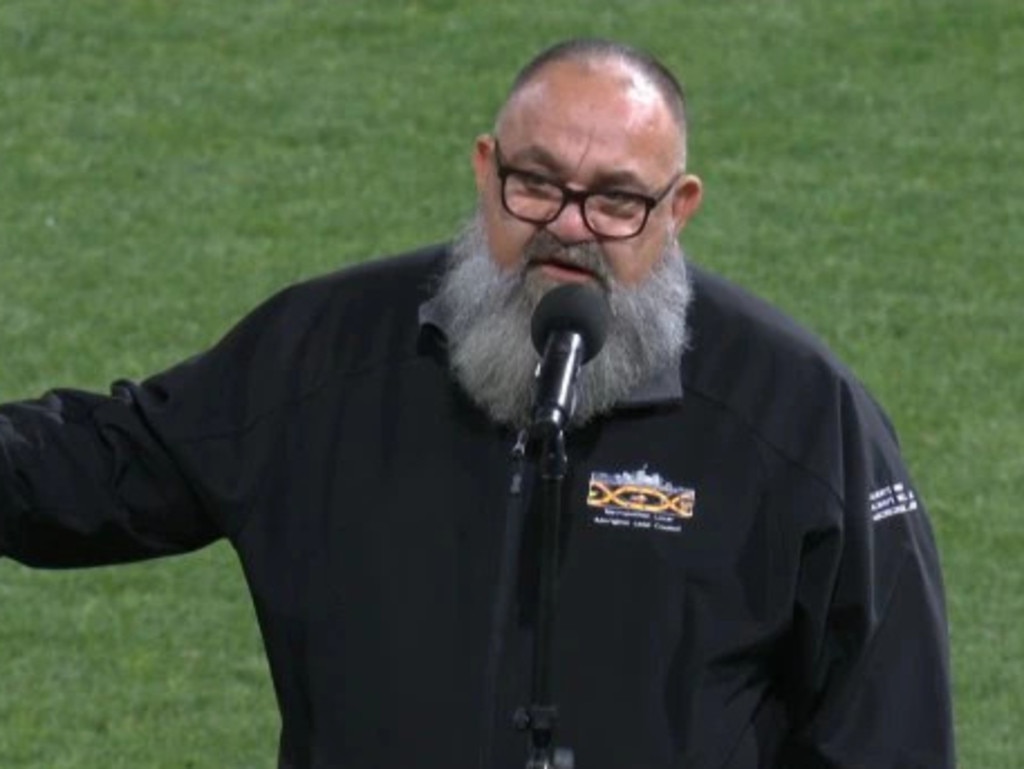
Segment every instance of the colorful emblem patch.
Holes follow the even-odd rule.
[[[664,479],[658,473],[651,473],[645,468],[634,472],[604,473],[592,473],[589,482],[587,504],[594,512],[593,522],[599,525],[676,532],[680,531],[682,521],[693,518],[695,510],[695,490],[678,486]]]

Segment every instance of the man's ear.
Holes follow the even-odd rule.
[[[493,166],[494,139],[491,134],[484,134],[476,137],[472,159],[477,190],[479,194],[483,194],[487,186]]]
[[[672,199],[672,212],[677,236],[678,235],[698,209],[703,198],[703,185],[698,176],[688,174],[683,176],[678,185]]]

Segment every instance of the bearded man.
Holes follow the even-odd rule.
[[[686,171],[686,109],[673,74],[644,52],[606,41],[572,40],[541,53],[516,78],[492,132],[477,139],[473,155],[479,210],[451,244],[373,262],[286,290],[250,315],[211,351],[140,384],[117,383],[108,397],[66,390],[0,408],[0,554],[46,567],[111,563],[189,551],[226,536],[240,555],[260,623],[282,715],[280,769],[343,767],[521,767],[527,753],[511,714],[527,701],[536,610],[535,473],[518,471],[538,360],[528,331],[533,310],[550,288],[575,281],[605,295],[611,316],[606,347],[580,374],[576,409],[567,434],[569,466],[553,646],[554,698],[560,708],[559,735],[584,769],[811,767],[953,767],[946,619],[937,553],[923,505],[913,489],[889,422],[864,388],[820,343],[769,306],[686,261],[676,239],[701,202],[701,181]],[[511,602],[498,601],[502,552],[516,554]],[[528,499],[524,534],[514,537],[512,498]]]

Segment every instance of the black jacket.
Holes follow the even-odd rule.
[[[191,550],[227,536],[239,554],[261,625],[282,715],[281,768],[524,766],[525,738],[511,727],[511,711],[527,702],[535,588],[535,504],[529,507],[523,541],[515,549],[511,611],[504,634],[493,631],[507,518],[533,486],[528,462],[524,493],[509,495],[515,434],[490,422],[457,388],[446,369],[444,337],[427,300],[446,253],[438,246],[401,258],[377,261],[285,290],[251,314],[212,350],[141,384],[117,383],[108,397],[67,390],[0,408],[0,553],[32,565],[62,567],[132,560]],[[694,268],[693,349],[611,415],[569,434],[566,510],[554,648],[555,701],[561,708],[559,742],[573,748],[581,769],[813,767],[953,767],[946,622],[938,560],[928,520],[904,467],[892,428],[867,392],[822,346],[781,314],[722,280]]]

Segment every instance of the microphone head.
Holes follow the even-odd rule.
[[[602,348],[606,338],[609,315],[608,303],[604,295],[597,289],[580,283],[567,283],[552,289],[543,296],[533,313],[531,323],[531,334],[533,343],[539,354],[543,355],[548,338],[553,332],[566,331],[579,334],[583,340],[584,363],[594,357]]]

